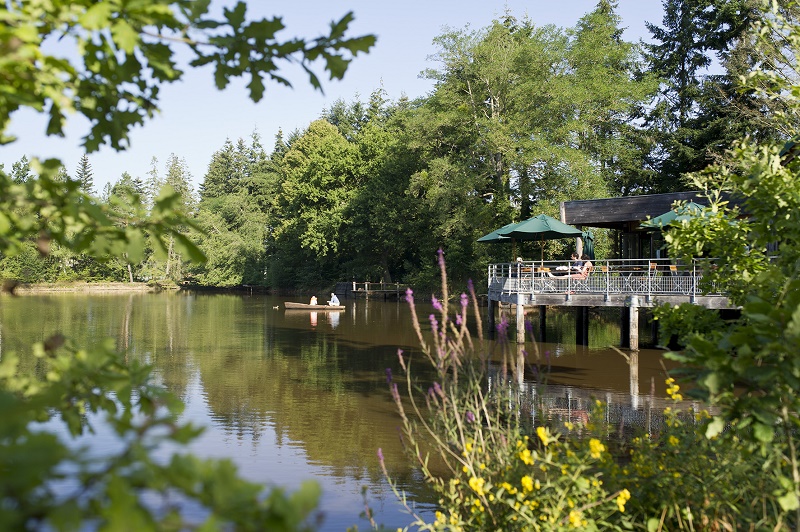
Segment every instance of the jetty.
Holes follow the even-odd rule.
[[[699,259],[686,263],[666,256],[662,231],[643,226],[642,222],[668,212],[677,201],[690,201],[703,205],[708,201],[697,192],[683,192],[670,194],[660,194],[561,202],[561,221],[579,228],[596,228],[613,229],[617,258],[592,260],[593,269],[585,278],[575,275],[568,261],[533,260],[490,264],[488,268],[488,318],[490,330],[494,330],[496,309],[503,303],[516,307],[517,342],[524,341],[524,307],[539,307],[540,331],[544,332],[547,307],[571,307],[576,311],[576,344],[588,345],[588,308],[593,307],[620,307],[621,345],[635,351],[639,348],[638,330],[639,310],[665,303],[675,305],[686,303],[722,310],[733,308],[727,296],[706,280],[704,274],[716,267],[712,259]],[[577,237],[576,248],[580,254],[583,242]]]

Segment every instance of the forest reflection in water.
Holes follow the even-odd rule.
[[[305,479],[316,479],[323,487],[323,530],[370,527],[359,515],[363,509],[361,487],[367,485],[369,501],[378,522],[394,529],[410,522],[381,476],[376,453],[381,448],[389,470],[412,503],[429,512],[433,502],[430,492],[404,455],[399,438],[399,421],[387,390],[386,368],[399,376],[398,348],[413,356],[419,349],[406,302],[347,300],[342,312],[285,311],[281,299],[272,296],[181,292],[156,294],[126,293],[28,295],[16,298],[4,297],[0,303],[0,351],[15,350],[24,355],[29,344],[61,331],[83,346],[111,336],[129,357],[153,364],[157,379],[186,403],[185,420],[207,428],[190,450],[202,456],[231,458],[248,480],[294,489]],[[589,334],[591,348],[574,346],[574,320],[570,313],[549,312],[546,343],[538,345],[539,359],[529,359],[525,394],[534,395],[558,417],[581,415],[592,396],[611,401],[620,419],[631,420],[665,396],[661,351],[642,350],[634,362],[603,346],[619,343],[618,315],[593,311]],[[424,317],[432,312],[430,305],[418,304],[417,313]],[[545,373],[547,386],[536,389],[531,385]],[[421,360],[412,367],[422,372]]]

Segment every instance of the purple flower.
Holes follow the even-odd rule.
[[[444,398],[444,393],[441,387],[438,382],[434,382],[433,386],[434,390],[437,394],[443,398]]]
[[[531,321],[530,320],[526,320],[524,323],[526,331],[530,334],[532,335],[533,333],[533,325]]]
[[[455,317],[455,321],[456,325],[460,327],[462,324],[462,319],[460,314],[457,314]]]
[[[435,310],[439,311],[440,313],[442,310],[442,306],[438,299],[434,296],[432,296],[432,304]]]
[[[443,251],[440,247],[437,252],[439,265],[443,267],[444,266],[444,262]]]
[[[500,322],[496,327],[501,340],[507,339],[507,331],[509,326],[509,322],[507,318],[503,317]]]
[[[462,293],[461,296],[461,306],[463,307],[467,307],[469,303],[469,299],[467,294],[466,293]]]
[[[392,380],[392,372],[391,368],[386,368],[385,372],[386,372],[387,383],[390,384],[391,384]]]
[[[468,279],[467,283],[468,285],[468,290],[470,293],[474,291],[474,285],[472,279]]]
[[[413,295],[413,291],[409,286],[406,291],[406,301],[411,304],[413,304],[414,300]]]
[[[465,418],[468,423],[472,423],[475,421],[475,417],[473,413],[470,411],[469,410],[466,414]]]
[[[434,331],[438,329],[438,322],[434,314],[430,314],[429,318],[431,325],[432,330],[434,330]]]

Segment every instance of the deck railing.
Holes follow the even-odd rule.
[[[489,293],[518,294],[540,294],[557,293],[578,294],[583,293],[600,294],[676,295],[695,296],[703,294],[719,294],[715,287],[703,279],[703,273],[714,267],[714,261],[709,259],[693,261],[687,264],[671,259],[610,259],[592,261],[593,271],[584,278],[579,277],[574,261],[530,261],[490,264],[488,274]]]

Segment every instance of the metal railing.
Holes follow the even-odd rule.
[[[358,282],[352,281],[352,292],[384,292],[388,291],[395,292],[400,292],[405,290],[405,287],[399,283],[371,282]]]
[[[670,259],[609,259],[592,261],[592,271],[585,275],[580,274],[574,263],[567,261],[530,261],[490,264],[488,272],[488,287],[490,293],[517,294],[546,294],[551,293],[584,294],[634,294],[650,296],[655,295],[682,295],[694,297],[698,295],[720,295],[715,286],[703,280],[703,273],[715,267],[712,259],[696,260],[688,264]]]

